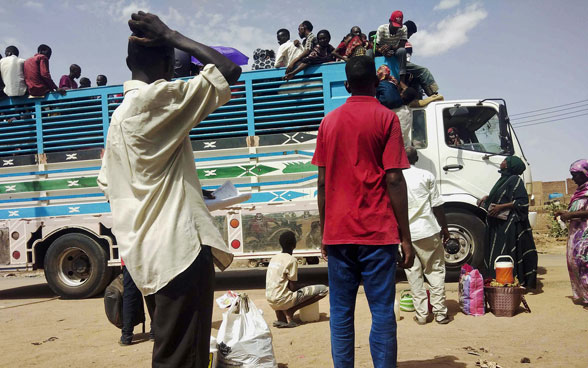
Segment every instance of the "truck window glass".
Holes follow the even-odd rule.
[[[499,118],[496,110],[490,107],[484,106],[462,106],[443,109],[443,118],[446,144],[450,147],[466,150],[494,154],[499,154],[503,151],[500,144]]]
[[[425,110],[413,110],[412,140],[412,146],[418,149],[421,148],[426,148],[428,145],[427,139],[426,122],[426,115]]]

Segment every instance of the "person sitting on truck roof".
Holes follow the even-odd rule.
[[[25,60],[19,57],[19,50],[14,46],[8,46],[5,51],[5,58],[0,59],[0,73],[5,86],[3,90],[5,94],[9,97],[22,96],[26,94],[27,89],[24,77],[24,64]]]
[[[331,38],[330,33],[326,30],[320,30],[317,35],[318,43],[312,50],[307,57],[303,58],[300,63],[298,63],[295,69],[290,72],[287,72],[283,79],[285,80],[289,80],[296,74],[303,70],[310,65],[315,65],[324,63],[334,61],[334,55],[332,54],[334,50],[333,46],[329,44]]]
[[[413,51],[413,46],[407,41],[405,46],[407,54],[407,58],[406,69],[408,74],[412,76],[412,80],[409,84],[417,90],[422,88],[427,96],[431,96],[438,95],[438,86],[432,74],[428,68],[410,62]],[[404,24],[407,29],[407,40],[415,33],[417,33],[417,26],[413,21],[408,20]]]
[[[286,69],[286,74],[292,72],[296,66],[297,63],[309,55],[318,42],[317,38],[312,34],[313,26],[311,22],[306,20],[300,24],[298,28],[299,36],[302,40],[301,44],[303,49],[302,53],[291,60]],[[293,43],[299,44],[297,40]]]
[[[26,59],[23,67],[25,82],[28,88],[29,94],[34,97],[39,97],[54,91],[59,93],[65,96],[66,90],[57,86],[53,81],[49,69],[49,60],[52,54],[51,48],[45,44],[41,44],[38,48],[37,53],[33,57]]]
[[[376,47],[377,55],[382,55],[388,58],[395,57],[398,65],[399,72],[399,79],[405,83],[405,80],[407,71],[406,66],[406,52],[405,45],[408,38],[407,31],[407,27],[402,24],[403,18],[403,14],[400,10],[396,10],[391,14],[388,24],[384,24],[378,27],[376,35]]]
[[[60,80],[59,85],[60,88],[69,89],[76,89],[78,88],[78,84],[76,83],[75,79],[79,78],[81,74],[81,68],[80,66],[76,64],[72,64],[70,67],[70,71],[68,75],[63,75]]]
[[[298,43],[296,44],[290,40],[290,32],[286,29],[283,28],[277,31],[277,40],[280,46],[279,46],[276,57],[274,66],[275,68],[286,67],[290,65],[291,61],[298,57],[303,51],[303,47]]]
[[[107,78],[106,76],[101,74],[102,75],[98,75],[96,79],[96,85],[99,86],[106,86],[107,84]]]
[[[266,298],[269,304],[276,313],[277,321],[273,322],[273,327],[282,328],[298,327],[298,323],[293,320],[294,313],[298,310],[306,306],[313,304],[323,298],[328,294],[328,288],[324,285],[313,285],[303,287],[297,283],[298,277],[298,264],[296,258],[292,255],[293,251],[296,247],[296,237],[293,231],[286,231],[279,236],[279,243],[283,251],[272,257],[267,269],[266,280]]]
[[[366,46],[367,44],[362,37],[362,35],[365,36],[361,31],[360,26],[353,26],[351,29],[349,34],[344,37],[342,41],[338,46],[333,52],[333,55],[337,58],[346,61],[351,57],[356,56],[361,56],[366,54]]]
[[[81,80],[80,81],[79,88],[90,88],[91,86],[91,82],[88,77],[83,77],[79,79]]]

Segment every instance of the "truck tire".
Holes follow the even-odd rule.
[[[49,247],[44,260],[44,270],[46,279],[50,288],[57,294],[63,298],[80,299],[91,297],[103,291],[112,277],[112,268],[107,266],[107,255],[103,248],[92,238],[86,235],[77,233],[71,233],[57,237]]]
[[[459,249],[445,249],[445,262],[447,273],[453,276],[458,273],[462,265],[469,264],[473,267],[478,269],[483,265],[485,224],[482,220],[473,213],[462,210],[453,210],[449,209],[446,215],[448,227],[452,237],[458,240],[459,244]]]

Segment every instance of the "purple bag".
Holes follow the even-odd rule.
[[[459,301],[461,310],[467,315],[479,316],[484,315],[485,311],[484,294],[484,281],[480,272],[466,263],[461,269],[459,285]]]

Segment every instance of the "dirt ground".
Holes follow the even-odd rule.
[[[565,260],[565,241],[543,237],[539,232],[536,236],[539,253],[539,289],[526,297],[533,313],[526,313],[521,309],[513,318],[499,317],[489,314],[479,317],[466,316],[458,310],[457,282],[447,283],[447,302],[452,322],[443,326],[435,323],[419,326],[412,319],[412,313],[401,312],[401,319],[398,323],[398,355],[399,367],[475,367],[479,359],[497,363],[502,367],[586,367],[588,360],[586,345],[588,338],[588,311],[571,303],[571,293]],[[149,367],[152,344],[136,326],[135,344],[123,348],[116,343],[121,332],[109,323],[105,317],[102,297],[85,300],[63,300],[55,296],[47,286],[41,272],[11,275],[7,273],[0,274],[0,331],[0,367]],[[329,302],[326,297],[320,302],[321,320],[291,329],[272,329],[275,355],[282,368],[311,367],[330,367]],[[216,298],[229,289],[248,294],[256,305],[263,310],[266,321],[270,323],[276,318],[264,299],[264,269],[232,270],[218,275]],[[366,298],[361,289],[357,299],[355,355],[357,367],[371,367],[368,338],[371,320]],[[326,266],[321,265],[300,267],[300,279],[304,282],[326,283]],[[215,305],[212,333],[215,337],[222,320],[222,311]],[[409,287],[405,280],[397,284],[397,293]],[[528,358],[531,363],[521,363],[522,358]]]

